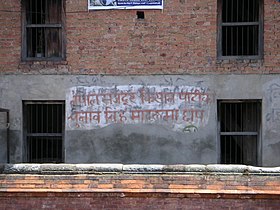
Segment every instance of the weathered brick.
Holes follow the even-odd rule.
[[[264,57],[263,62],[248,66],[248,61],[242,60],[236,63],[228,63],[224,61],[216,63],[217,59],[216,47],[217,17],[216,19],[217,0],[195,1],[183,1],[165,2],[164,11],[145,11],[145,20],[136,20],[136,10],[113,11],[87,11],[87,1],[81,0],[66,0],[66,49],[67,53],[66,61],[58,62],[39,63],[35,65],[21,62],[21,28],[20,1],[14,0],[11,1],[1,1],[0,21],[1,26],[0,33],[0,44],[2,57],[9,55],[9,59],[0,60],[0,71],[4,74],[16,73],[41,74],[99,74],[122,75],[173,74],[207,74],[211,73],[226,74],[230,73],[247,74],[280,73],[279,62],[275,56],[280,54],[278,30],[279,32],[279,3],[271,0],[264,2]]]

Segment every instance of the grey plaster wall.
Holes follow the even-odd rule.
[[[134,84],[139,85],[182,85],[207,87],[216,95],[210,106],[210,115],[207,124],[198,128],[196,132],[176,132],[159,125],[111,125],[103,128],[92,130],[74,129],[65,131],[65,162],[70,163],[134,163],[181,164],[200,163],[204,164],[217,163],[219,158],[217,128],[217,99],[262,99],[262,119],[260,161],[261,166],[280,166],[280,159],[278,155],[280,151],[280,113],[278,119],[278,90],[280,86],[280,76],[276,75],[198,75],[194,76],[186,75],[160,76],[124,76],[120,77],[112,76],[60,75],[3,75],[0,79],[0,107],[10,109],[11,135],[11,145],[10,158],[12,163],[24,161],[22,122],[22,100],[66,100],[66,91],[75,86],[106,86]],[[5,141],[1,137],[0,162],[5,162]]]
[[[183,133],[175,132],[167,130],[163,127],[159,126],[145,125],[140,126],[138,125],[112,125],[99,130],[83,131],[68,131],[65,138],[69,140],[66,145],[66,159],[71,161],[71,158],[76,163],[81,162],[85,163],[92,162],[92,160],[102,163],[120,163],[159,164],[172,164],[195,163],[216,163],[216,143],[213,136],[201,137],[198,132],[188,136]],[[76,140],[80,138],[80,142]]]

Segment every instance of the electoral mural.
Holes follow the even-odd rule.
[[[106,87],[96,86],[86,87],[82,86],[72,87],[67,94],[67,103],[66,107],[67,113],[67,129],[92,129],[101,128],[115,123],[128,124],[158,124],[166,126],[175,131],[180,131],[187,132],[191,129],[195,131],[199,127],[203,126],[207,123],[209,115],[209,104],[212,102],[213,96],[207,88],[188,86],[153,86],[131,85],[119,86]]]

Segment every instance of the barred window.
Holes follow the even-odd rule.
[[[219,105],[218,109],[219,115],[219,120],[220,154],[221,159],[220,162],[224,164],[237,164],[258,165],[258,151],[260,138],[261,106],[261,102],[257,100],[256,101],[246,100],[240,101],[219,101]]]
[[[263,0],[218,0],[218,18],[219,22],[218,29],[218,58],[230,58],[253,59],[258,59],[262,57],[263,51],[263,8]]]
[[[24,121],[24,136],[26,148],[26,161],[33,163],[56,163],[63,162],[63,152],[64,130],[64,113],[65,107],[64,102],[60,101],[49,102],[45,101],[26,101],[23,103]]]
[[[22,37],[23,49],[22,56],[24,60],[60,60],[64,58],[64,46],[63,29],[64,11],[63,0],[23,0],[22,10],[23,14],[23,39]]]

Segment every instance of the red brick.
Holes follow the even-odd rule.
[[[145,20],[137,20],[135,10],[111,11],[87,11],[87,1],[81,0],[66,0],[66,30],[67,44],[66,48],[67,54],[66,63],[52,63],[35,66],[21,63],[21,12],[20,0],[0,1],[0,44],[2,57],[10,59],[0,59],[0,73],[27,73],[39,74],[50,73],[50,68],[56,68],[51,74],[84,74],[137,75],[158,74],[208,74],[215,73],[222,74],[235,73],[250,74],[279,73],[279,59],[274,56],[280,54],[279,41],[279,3],[271,0],[264,2],[264,42],[265,56],[263,62],[248,66],[247,61],[242,61],[238,63],[216,62],[216,58],[217,6],[217,0],[196,1],[194,0],[165,2],[164,11],[145,11]],[[213,62],[208,63],[209,59]]]

